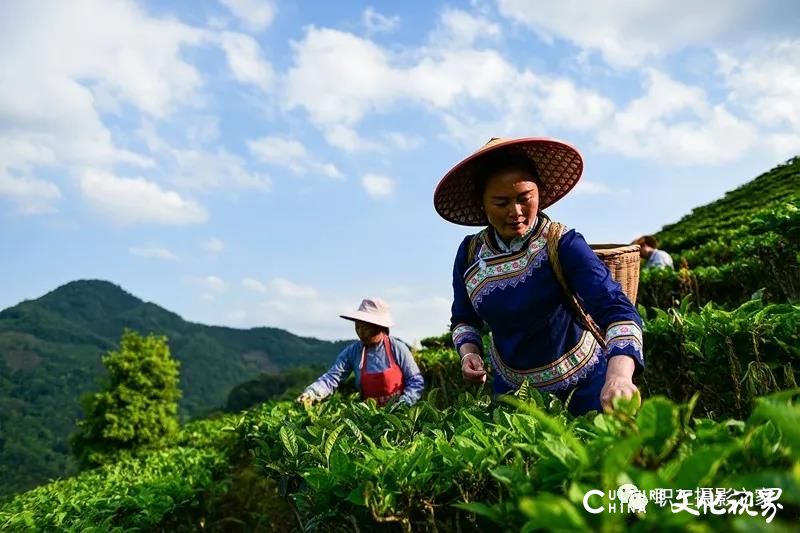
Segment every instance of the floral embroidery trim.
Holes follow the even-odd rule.
[[[467,324],[459,324],[453,329],[452,334],[453,343],[457,347],[467,342],[472,341],[479,345],[481,344],[481,335],[479,330]]]
[[[616,347],[621,349],[632,346],[639,355],[642,355],[643,349],[643,337],[642,330],[636,322],[632,321],[621,321],[610,324],[606,331],[606,336],[607,352]]]
[[[584,331],[577,345],[557,360],[545,366],[526,370],[513,369],[504,362],[495,345],[492,337],[490,336],[489,354],[494,367],[504,380],[514,386],[519,387],[527,377],[533,385],[542,390],[549,392],[566,389],[578,382],[590,372],[600,360],[603,353],[602,349],[592,335],[588,332]]]
[[[469,296],[475,307],[480,303],[484,295],[498,288],[502,289],[510,285],[514,286],[523,281],[532,274],[533,269],[540,267],[543,261],[547,259],[547,231],[550,227],[549,221],[542,225],[538,232],[532,236],[529,245],[522,251],[512,254],[503,253],[495,259],[487,259],[492,252],[486,241],[485,229],[480,235],[482,243],[478,251],[477,257],[481,259],[468,268],[465,278],[465,285]]]

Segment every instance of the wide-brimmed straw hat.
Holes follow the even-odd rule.
[[[366,322],[372,324],[389,328],[394,325],[388,304],[380,298],[366,298],[361,303],[358,310],[345,314],[340,315],[340,317],[349,320]]]
[[[487,154],[499,154],[507,152],[511,155],[522,156],[530,160],[536,167],[540,184],[539,193],[539,209],[545,209],[566,195],[579,182],[583,169],[583,160],[577,149],[567,143],[555,139],[539,137],[512,139],[492,138],[482,147],[451,169],[442,179],[438,185],[434,194],[434,207],[441,217],[456,224],[471,226],[481,226],[488,225],[488,220],[482,208],[482,202],[477,187],[478,180],[487,169],[482,167]]]

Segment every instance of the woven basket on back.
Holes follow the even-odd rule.
[[[637,299],[640,268],[640,260],[639,245],[598,244],[590,245],[592,249],[605,264],[609,269],[614,280],[620,283],[624,292],[634,305]]]
[[[613,279],[621,285],[623,291],[634,305],[638,291],[639,269],[639,245],[625,245],[601,244],[591,245],[592,249],[609,269]],[[550,256],[550,262],[555,275],[565,294],[568,303],[577,317],[588,331],[592,334],[601,346],[606,350],[605,332],[600,329],[579,298],[572,290],[566,280],[558,254],[558,241],[567,228],[558,222],[553,222],[548,236],[547,245]]]

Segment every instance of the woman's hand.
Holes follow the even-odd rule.
[[[621,355],[610,358],[606,375],[605,383],[601,391],[600,398],[601,404],[604,412],[611,412],[613,409],[613,399],[617,397],[630,398],[636,397],[641,405],[641,396],[638,389],[632,380],[635,363],[631,357]]]
[[[639,398],[639,406],[641,403],[641,397],[638,389],[629,377],[619,376],[607,376],[605,383],[600,396],[601,404],[605,413],[613,411],[613,399],[617,397],[621,397],[629,399],[635,397]]]
[[[305,405],[309,405],[313,404],[315,399],[314,398],[311,394],[307,392],[304,392],[298,396],[296,400],[296,403]]]
[[[482,358],[476,353],[469,353],[462,358],[462,375],[465,381],[476,383],[485,383],[487,378],[487,374],[483,364]]]

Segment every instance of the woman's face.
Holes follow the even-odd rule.
[[[378,341],[383,330],[379,326],[361,321],[355,321],[355,331],[360,341],[366,344],[374,343]]]
[[[497,172],[489,177],[483,196],[483,206],[489,222],[504,241],[509,241],[516,237],[524,235],[535,221],[538,213],[539,197],[539,189],[531,174],[523,170],[510,169]]]

